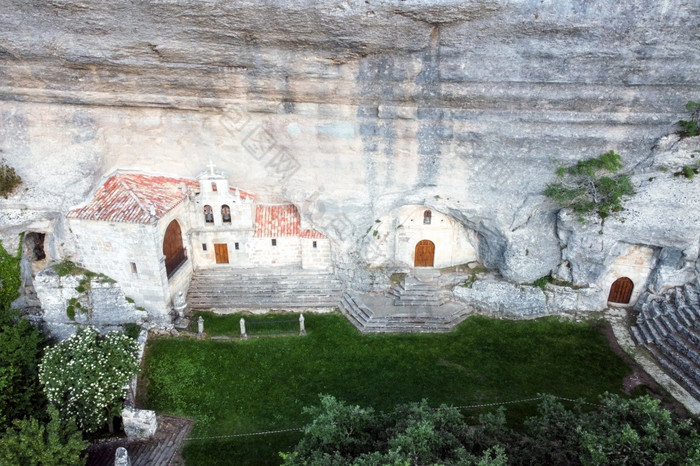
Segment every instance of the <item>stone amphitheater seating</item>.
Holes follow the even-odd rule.
[[[637,343],[644,347],[658,360],[659,364],[693,395],[696,399],[700,400],[700,298],[696,286],[688,284],[668,289],[658,295],[643,293],[636,306],[639,311],[636,322],[631,328],[632,334]]]

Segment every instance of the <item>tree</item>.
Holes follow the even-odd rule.
[[[42,349],[45,343],[44,339],[37,329],[26,320],[19,317],[18,313],[9,311],[0,311],[0,432],[9,426],[12,420],[37,415],[42,411],[45,405],[45,400],[39,384],[38,370]]]
[[[404,466],[409,465],[473,465],[486,466],[563,464],[570,465],[693,465],[700,464],[700,435],[691,420],[678,420],[656,400],[647,396],[631,399],[605,394],[597,408],[584,412],[582,403],[577,403],[572,411],[552,396],[543,396],[536,415],[526,419],[522,428],[516,430],[507,425],[504,408],[481,416],[477,425],[467,425],[456,408],[443,405],[432,409],[425,401],[400,405],[391,413],[376,413],[372,410],[348,405],[330,396],[321,396],[321,406],[305,410],[315,418],[304,428],[304,436],[291,453],[282,454],[285,466],[302,465]]]
[[[120,332],[110,332],[105,335],[100,334],[94,327],[87,327],[55,346],[48,349],[40,364],[39,377],[48,401],[58,408],[63,420],[75,416],[79,427],[86,432],[94,432],[106,424],[110,433],[113,433],[113,417],[121,414],[121,407],[124,395],[124,387],[138,370],[137,346],[134,340]]]
[[[583,465],[616,464],[654,465],[668,464],[680,465],[700,464],[700,437],[696,426],[689,420],[675,420],[671,412],[662,407],[659,400],[647,396],[631,399],[625,399],[614,395],[606,394],[601,397],[601,407],[584,418],[576,431],[581,447],[580,461]]]
[[[437,408],[430,408],[425,400],[420,402],[398,405],[392,413],[376,413],[372,409],[349,405],[328,395],[322,395],[320,407],[305,408],[305,412],[313,416],[313,420],[304,428],[304,436],[293,452],[281,454],[286,466],[299,465],[316,465],[320,466],[341,465],[367,466],[380,464],[398,466],[439,464],[452,465],[504,466],[508,463],[503,448],[498,446],[473,454],[464,447],[471,430],[463,421],[458,409],[444,405]]]
[[[36,415],[43,411],[45,401],[39,385],[38,374],[38,365],[45,342],[44,338],[37,329],[26,320],[20,317],[19,312],[10,309],[11,303],[19,296],[20,276],[20,249],[15,256],[8,253],[0,243],[0,432],[7,428],[13,419]],[[23,242],[20,237],[20,247]]]
[[[84,465],[86,461],[81,455],[88,444],[82,440],[81,432],[77,430],[74,420],[70,420],[65,424],[60,423],[58,411],[51,406],[49,410],[50,422],[45,425],[35,418],[13,421],[13,427],[8,429],[0,439],[0,465],[51,466]]]
[[[612,213],[622,210],[622,196],[635,194],[629,176],[624,174],[609,176],[607,175],[617,173],[623,166],[620,155],[612,151],[601,154],[599,157],[580,161],[576,164],[569,167],[560,167],[556,173],[560,181],[548,184],[543,194],[554,200],[561,208],[571,208],[580,215],[578,220],[583,221],[583,214],[596,213],[603,220]]]

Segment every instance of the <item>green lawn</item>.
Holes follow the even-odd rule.
[[[476,317],[469,318],[450,334],[422,335],[360,335],[340,314],[320,315],[306,314],[307,337],[291,336],[233,341],[220,341],[167,338],[150,339],[140,385],[148,392],[140,395],[141,405],[160,412],[192,417],[197,419],[191,437],[206,437],[299,427],[308,421],[301,408],[317,403],[319,393],[327,393],[352,403],[388,410],[399,403],[427,398],[431,404],[469,405],[478,403],[517,400],[546,392],[565,397],[594,400],[602,392],[620,393],[622,378],[631,371],[611,350],[596,324],[564,322],[551,318],[515,322]],[[190,441],[183,451],[188,465],[261,464],[279,464],[278,451],[289,450],[301,435],[295,432],[273,435]],[[534,412],[534,402],[508,405],[508,412],[514,422]],[[240,315],[227,316],[234,331]]]

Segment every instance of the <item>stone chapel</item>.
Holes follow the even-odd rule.
[[[127,296],[134,300],[135,304],[146,309],[151,319],[158,321],[168,321],[172,301],[180,293],[185,293],[194,270],[201,268],[228,267],[241,269],[291,267],[319,270],[331,270],[330,242],[322,233],[309,229],[302,229],[299,210],[292,204],[269,204],[256,202],[254,194],[230,185],[226,175],[216,172],[211,164],[209,169],[201,173],[197,179],[131,172],[118,170],[109,175],[85,204],[72,208],[67,217],[76,242],[76,261],[90,270],[107,275],[117,281]]]

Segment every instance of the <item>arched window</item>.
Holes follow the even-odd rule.
[[[634,286],[632,280],[626,277],[623,277],[616,280],[612,285],[609,294],[608,301],[614,303],[627,304],[630,302],[631,296]]]
[[[204,208],[204,212],[205,222],[208,223],[214,223],[213,210],[211,206],[205,204]]]
[[[228,205],[222,205],[221,210],[222,219],[224,223],[231,223],[231,214],[230,209]]]
[[[423,216],[423,223],[426,224],[431,224],[432,212],[429,210],[425,210]]]
[[[170,278],[174,273],[187,259],[185,250],[183,245],[181,229],[179,223],[174,219],[168,226],[165,233],[163,243],[163,253],[165,256],[165,264],[167,275]]]

